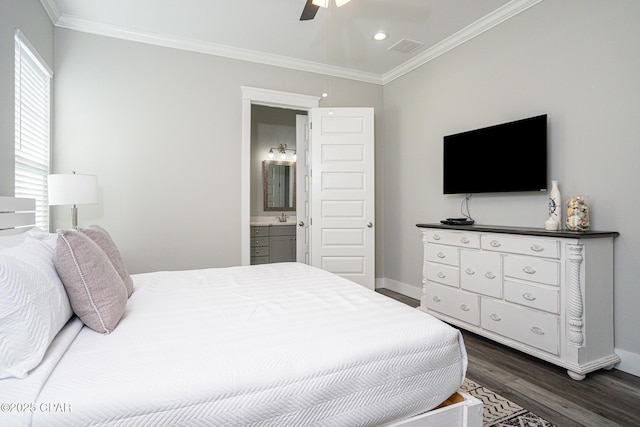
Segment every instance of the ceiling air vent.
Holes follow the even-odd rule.
[[[389,48],[388,50],[392,51],[396,51],[408,54],[423,46],[424,43],[408,39],[404,38],[406,39],[402,39]]]

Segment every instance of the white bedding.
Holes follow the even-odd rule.
[[[0,425],[68,426],[73,425],[121,425],[286,426],[317,425],[335,426],[378,425],[424,412],[440,404],[462,384],[466,370],[466,352],[459,332],[431,316],[387,298],[325,271],[294,263],[133,275],[135,288],[119,326],[108,336],[80,327],[75,317],[59,334],[42,363],[26,380],[9,379],[0,381],[0,401],[32,403],[33,412],[0,412]]]

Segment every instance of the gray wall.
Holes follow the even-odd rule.
[[[15,82],[14,73],[14,29],[20,29],[45,61],[53,70],[53,25],[38,0],[0,0],[0,7],[0,195],[7,196],[14,196],[14,131],[15,115],[14,86]]]
[[[636,308],[640,297],[637,256],[640,252],[640,221],[634,220],[640,209],[639,184],[640,86],[640,2],[633,0],[601,1],[547,0],[384,87],[385,151],[385,253],[384,277],[406,284],[421,287],[422,246],[420,233],[414,224],[459,216],[462,197],[442,195],[442,139],[444,135],[544,113],[549,114],[549,179],[558,180],[563,197],[579,194],[589,194],[592,202],[592,228],[621,232],[615,243],[615,344],[618,349],[640,355],[640,311]],[[478,223],[489,224],[542,227],[547,215],[547,194],[519,193],[515,194],[474,195],[470,203],[471,213]]]
[[[241,86],[258,87],[304,94],[320,94],[326,82],[326,76],[126,41],[55,28],[55,122],[53,162],[55,172],[97,173],[101,193],[99,205],[79,207],[79,225],[95,223],[105,226],[112,234],[132,272],[143,272],[161,269],[181,269],[238,265],[241,261],[240,221],[241,189]],[[333,106],[373,106],[377,112],[377,124],[381,130],[382,88],[378,85],[333,78]],[[69,226],[69,210],[56,208],[54,212],[54,227]],[[379,151],[383,148],[380,136],[377,141]]]

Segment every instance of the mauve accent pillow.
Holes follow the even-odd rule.
[[[83,322],[87,326],[95,331],[107,334],[113,331],[123,315],[128,297],[128,291],[120,276],[103,250],[85,234],[77,230],[59,230],[56,249],[55,266],[66,290],[73,310]]]
[[[108,232],[103,228],[97,225],[90,225],[90,228],[85,228],[79,229],[92,239],[106,254],[122,279],[127,289],[129,297],[133,292],[133,281],[129,274],[125,264],[117,247]]]

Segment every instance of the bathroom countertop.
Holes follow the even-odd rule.
[[[287,222],[281,222],[273,217],[263,217],[261,218],[252,218],[250,222],[250,226],[284,226],[288,225],[292,226],[296,225],[296,217],[287,217]]]

